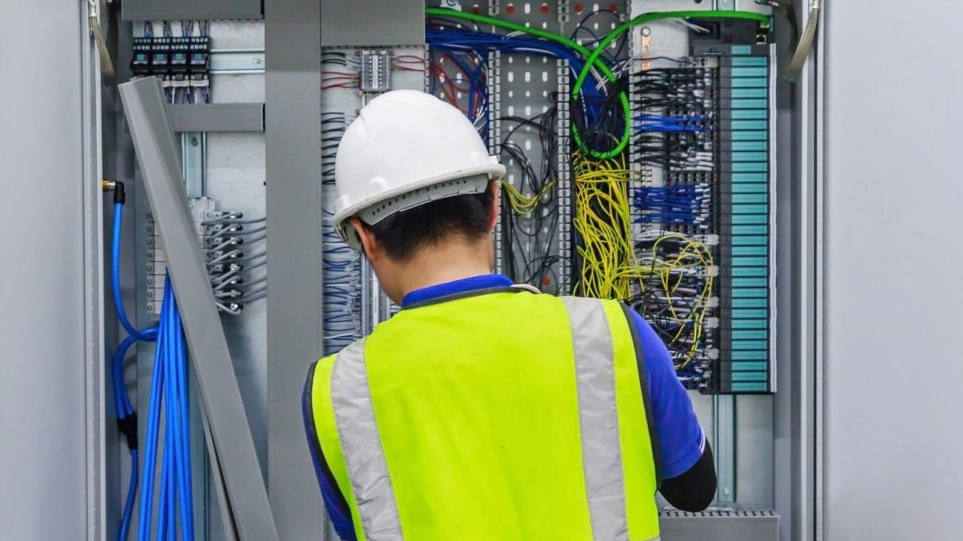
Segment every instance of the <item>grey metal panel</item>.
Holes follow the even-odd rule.
[[[199,20],[222,19],[262,19],[262,0],[124,0],[122,4],[122,19],[136,21],[149,20],[171,20],[176,19]]]
[[[177,294],[202,402],[210,424],[240,540],[278,540],[264,482],[258,467],[257,458],[225,337],[215,306],[204,262],[186,201],[186,193],[180,174],[180,160],[167,114],[160,82],[154,77],[120,85],[120,92],[152,206],[154,218],[164,240],[169,272]]]
[[[864,539],[948,541],[960,539],[960,509],[963,504],[963,478],[959,466],[963,440],[959,426],[963,395],[955,388],[963,376],[963,366],[956,351],[963,294],[954,271],[963,261],[960,251],[960,212],[963,202],[959,163],[961,114],[958,71],[947,68],[959,64],[958,39],[963,3],[940,0],[919,0],[909,5],[896,1],[849,0],[825,2],[825,144],[824,187],[826,225],[824,282],[825,446],[824,538],[829,541]],[[871,33],[852,32],[858,25]]]
[[[179,133],[188,132],[264,132],[264,103],[232,103],[230,104],[196,104],[192,105],[180,104],[167,105],[172,126],[175,132]]]
[[[0,332],[0,539],[21,540],[50,539],[91,539],[89,507],[102,504],[88,499],[87,423],[85,397],[89,378],[98,375],[87,371],[92,338],[98,338],[97,315],[84,309],[97,293],[85,293],[85,287],[98,277],[89,275],[96,253],[86,254],[92,217],[100,213],[83,178],[91,171],[83,140],[93,135],[85,117],[81,89],[87,89],[82,63],[88,41],[84,31],[82,3],[72,0],[43,0],[5,9],[0,21],[0,112],[5,127],[0,132],[0,179],[4,180],[3,210],[0,214],[0,277],[0,305],[3,315]],[[46,67],[36,84],[17,84],[17,74],[30,73],[39,65]],[[36,40],[39,20],[50,35]],[[29,55],[14,44],[31,43]],[[103,384],[100,380],[90,382],[91,387]]]
[[[107,452],[108,434],[115,435],[116,423],[108,423],[107,404],[112,397],[106,392],[108,380],[104,352],[104,237],[101,141],[102,137],[100,104],[102,83],[99,56],[90,33],[90,25],[98,22],[82,18],[82,34],[86,39],[81,42],[81,100],[83,116],[83,192],[84,314],[86,385],[86,439],[87,537],[87,541],[101,541],[117,522],[117,507],[108,507],[114,500],[107,497],[115,494],[107,487],[108,479],[114,480],[117,468],[108,473],[108,458],[115,458],[115,454]]]
[[[320,149],[321,145],[321,30],[319,1],[285,0],[266,0],[266,39],[267,56],[266,92],[267,114],[266,141],[268,252],[268,284],[267,315],[268,337],[268,478],[279,531],[283,539],[320,539],[324,530],[325,515],[304,432],[300,404],[301,394],[308,367],[322,354],[321,171]]]
[[[321,0],[321,42],[321,46],[367,46],[390,45],[416,45],[424,43],[425,16],[424,11],[426,3],[422,0],[397,0],[387,3],[382,0]]]
[[[660,513],[661,541],[779,541],[779,517],[771,511],[712,511],[701,513],[688,513],[672,511]]]
[[[781,538],[785,541],[808,541],[813,539],[815,419],[815,339],[814,327],[816,303],[815,260],[816,247],[815,174],[816,137],[815,132],[816,105],[815,90],[817,82],[812,61],[804,70],[797,85],[789,85],[781,81],[777,99],[777,124],[778,144],[777,163],[778,185],[777,213],[779,217],[777,247],[777,290],[776,305],[778,313],[776,371],[778,392],[774,395],[773,438],[773,504],[780,517]],[[775,17],[781,59],[788,56],[790,31],[781,17]],[[798,13],[807,13],[808,1],[796,2]]]

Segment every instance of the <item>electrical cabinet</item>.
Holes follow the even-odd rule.
[[[641,314],[664,340],[716,453],[720,488],[711,514],[665,513],[665,539],[692,540],[711,527],[730,539],[803,539],[796,516],[811,482],[794,471],[805,437],[774,444],[781,434],[812,434],[795,416],[809,364],[793,346],[803,340],[799,287],[811,262],[797,249],[812,209],[798,197],[810,181],[796,165],[811,151],[804,126],[812,113],[810,75],[793,85],[782,78],[797,31],[781,10],[755,3],[621,0],[607,4],[572,2],[399,2],[389,10],[374,2],[270,0],[264,6],[265,23],[220,20],[252,17],[227,10],[208,15],[196,5],[189,11],[124,11],[132,77],[137,75],[137,40],[172,44],[161,60],[165,94],[179,139],[181,165],[193,223],[222,320],[261,471],[269,481],[271,503],[281,539],[315,537],[323,528],[323,509],[304,440],[299,399],[308,364],[362,337],[398,310],[382,293],[367,262],[341,242],[331,223],[334,194],[334,157],[341,134],[367,101],[390,89],[423,89],[460,108],[507,167],[501,216],[495,232],[497,271],[549,293],[619,298]],[[142,171],[128,176],[134,195],[132,263],[137,321],[146,325],[160,317],[166,252],[152,225],[151,208],[139,187]],[[230,521],[225,522],[216,459],[204,445],[203,415],[196,403],[191,411],[197,536],[204,539],[231,539]],[[209,84],[181,84],[173,43],[209,38]],[[126,368],[137,410],[148,411],[153,347],[145,344]],[[109,144],[123,162],[133,160],[122,129]],[[120,487],[129,479],[126,459],[119,457]],[[108,490],[114,507],[121,506],[121,489]]]

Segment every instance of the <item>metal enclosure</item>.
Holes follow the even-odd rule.
[[[823,339],[825,371],[823,537],[828,541],[860,539],[920,539],[944,541],[960,539],[959,510],[963,500],[963,476],[958,463],[963,444],[958,426],[963,397],[945,385],[961,380],[963,369],[950,345],[959,330],[963,292],[953,284],[960,242],[958,219],[963,199],[958,169],[960,108],[957,39],[963,4],[938,0],[912,2],[852,0],[826,2],[824,98],[825,159],[821,177],[825,214]],[[951,272],[949,287],[938,287],[938,271]],[[856,28],[872,29],[870,35],[860,32]]]
[[[101,199],[99,175],[99,74],[92,58],[84,3],[71,0],[47,0],[11,6],[0,20],[0,115],[5,125],[0,137],[0,174],[4,187],[4,211],[0,213],[2,260],[0,264],[0,302],[4,315],[0,331],[3,359],[0,363],[0,539],[101,539],[116,513],[104,500],[106,447],[103,383],[103,300],[101,296]],[[35,84],[23,84],[23,75],[34,72],[41,65],[47,75]],[[38,20],[49,35],[37,41]],[[30,43],[30,55],[16,45]]]
[[[263,0],[124,0],[122,7],[122,15],[124,20],[135,21],[168,19],[261,19],[263,15]]]

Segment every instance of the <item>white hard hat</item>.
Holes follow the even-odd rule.
[[[354,230],[346,221],[355,215],[369,225],[374,225],[392,214],[443,198],[485,192],[490,181],[500,179],[506,172],[497,157],[489,155],[487,147],[472,124],[459,109],[429,94],[412,90],[394,90],[374,98],[363,108],[342,137],[336,157],[335,176],[338,197],[335,202],[333,221],[342,238],[353,248],[360,249],[360,242]]]

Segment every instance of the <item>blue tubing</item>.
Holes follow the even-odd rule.
[[[111,272],[113,295],[114,302],[118,318],[126,331],[129,335],[134,337],[138,340],[147,341],[152,341],[156,339],[156,330],[152,332],[149,329],[142,332],[137,330],[130,322],[123,304],[120,285],[120,254],[123,210],[124,206],[121,202],[114,205],[115,210],[113,228]]]
[[[138,478],[138,451],[134,449],[130,450],[131,464],[131,476],[125,505],[118,537],[118,541],[127,541],[131,521],[136,497]]]
[[[163,353],[167,347],[168,337],[159,335],[155,351],[147,429],[147,439],[145,449],[143,481],[141,491],[141,503],[139,514],[138,541],[151,541],[151,535],[150,531],[153,506],[154,485],[156,474],[157,453],[160,419],[161,394],[164,384],[165,376],[164,372]],[[168,308],[166,302],[162,309],[162,320]]]

